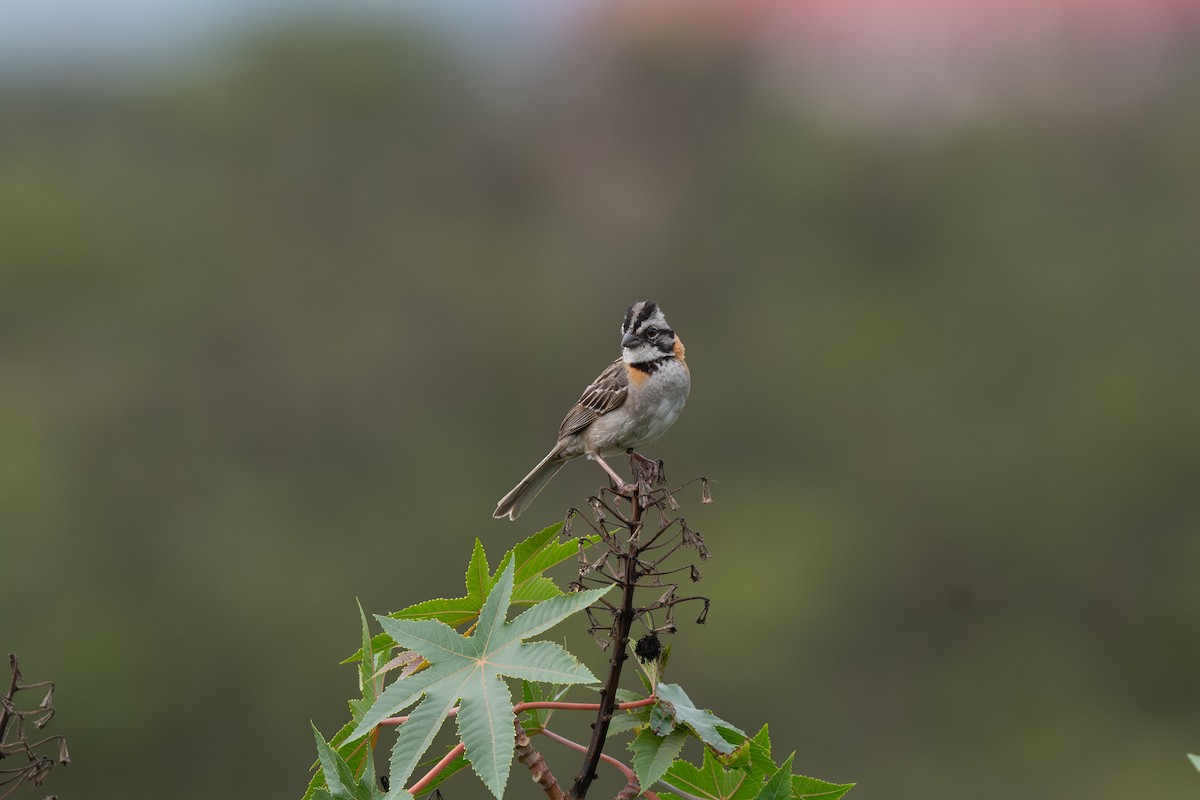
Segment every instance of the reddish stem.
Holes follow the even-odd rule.
[[[519,713],[525,710],[536,709],[597,711],[601,705],[597,703],[572,703],[552,701],[530,701],[516,704],[513,709],[514,713]],[[646,699],[617,704],[616,708],[622,710],[634,709],[657,704],[657,698],[652,696]],[[380,721],[379,725],[401,725],[409,719],[408,715],[386,718]],[[448,712],[447,717],[456,716],[459,712],[459,707],[455,707]]]
[[[587,753],[587,747],[564,737],[547,729],[543,728],[540,732],[553,741],[583,753]],[[623,763],[607,754],[601,753],[600,759],[618,769],[628,779],[636,777],[633,770]]]
[[[547,729],[543,728],[540,732],[551,740],[575,750],[586,753],[587,747]],[[625,776],[628,781],[637,782],[636,774],[624,763],[606,754],[601,753],[600,759],[616,768]],[[659,800],[658,794],[651,791],[643,791],[641,795],[649,800]]]
[[[380,721],[379,725],[401,725],[409,719],[409,715],[405,715],[403,716],[387,718]],[[460,707],[455,707],[446,714],[447,718],[456,716],[459,713]]]
[[[445,756],[421,779],[406,790],[411,795],[415,796],[423,791],[451,762],[465,751],[465,745],[460,742]]]
[[[525,703],[519,703],[514,706],[515,713],[530,709],[574,710],[591,711],[597,711],[600,707],[600,703],[573,703],[550,701],[533,701]],[[616,709],[624,710],[644,707],[656,704],[658,699],[652,696],[646,699],[617,704]]]

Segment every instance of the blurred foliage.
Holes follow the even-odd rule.
[[[351,677],[332,668],[353,646],[354,597],[380,611],[457,590],[457,557],[476,535],[508,543],[557,519],[602,479],[585,464],[564,471],[516,529],[489,518],[496,499],[544,453],[568,404],[617,350],[620,314],[632,299],[658,299],[689,348],[695,388],[687,413],[656,449],[675,480],[701,472],[717,480],[715,505],[694,519],[712,550],[704,593],[719,599],[705,628],[683,627],[676,676],[739,725],[771,718],[777,740],[831,779],[857,779],[861,799],[924,796],[932,780],[973,798],[1183,796],[1196,782],[1180,758],[1200,737],[1194,676],[1200,667],[1200,424],[1200,269],[1200,60],[1186,51],[1166,59],[1164,76],[1132,101],[1109,105],[1085,77],[1061,103],[1006,97],[975,118],[905,131],[838,124],[798,95],[764,90],[744,52],[699,41],[581,47],[497,70],[411,31],[316,26],[262,36],[146,75],[0,83],[0,643],[58,679],[60,720],[77,756],[54,788],[71,797],[295,795],[311,758],[307,719],[334,730]]]

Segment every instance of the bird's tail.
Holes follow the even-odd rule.
[[[507,494],[499,502],[493,516],[498,519],[506,517],[514,521],[520,514],[562,467],[566,463],[566,459],[560,458],[561,447],[556,446],[538,465]]]

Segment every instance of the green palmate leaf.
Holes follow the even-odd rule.
[[[383,677],[376,677],[385,653],[373,653],[372,659],[360,659],[358,667],[361,698],[349,700],[352,719],[334,735],[329,744],[356,775],[374,775],[371,763],[371,749],[367,741],[346,741],[365,711],[371,707],[383,687]],[[316,771],[301,800],[320,800],[322,792],[327,791],[325,772],[323,768]],[[370,637],[369,628],[362,608],[359,604],[364,649],[367,648]],[[315,766],[322,766],[319,760]]]
[[[644,707],[616,713],[611,719],[608,731],[610,736],[645,727],[649,724],[652,707]]]
[[[480,610],[473,635],[465,637],[441,621],[376,618],[397,644],[420,654],[431,664],[427,669],[397,681],[387,687],[350,736],[360,738],[385,719],[414,704],[419,703],[399,730],[391,758],[390,775],[394,789],[388,797],[399,797],[405,784],[455,704],[462,701],[457,718],[459,734],[466,747],[466,756],[476,773],[498,798],[502,795],[511,767],[514,737],[512,698],[503,676],[561,685],[596,682],[592,673],[559,645],[549,642],[523,642],[594,603],[608,589],[599,589],[558,596],[533,606],[509,622],[504,617],[513,594],[515,559],[508,559],[503,571]]]
[[[365,690],[370,684],[374,670],[374,658],[364,658],[359,661],[359,670],[360,688]],[[360,601],[356,599],[356,603],[360,614],[362,637],[362,652],[366,653],[370,651],[371,634],[365,612]]]
[[[371,800],[373,792],[369,783],[365,784],[356,780],[352,769],[324,739],[313,724],[313,732],[317,745],[318,755],[328,794],[336,800]],[[323,790],[317,789],[313,794],[318,795]]]
[[[633,767],[642,788],[650,788],[661,778],[681,751],[688,734],[681,729],[664,736],[660,736],[649,730],[644,730],[628,745],[633,754]]]
[[[748,762],[742,766],[757,780],[764,781],[776,770],[776,766],[771,758],[771,745],[769,735],[768,726],[764,725],[762,729],[753,737],[748,740]]]
[[[631,690],[620,688],[618,688],[615,693],[618,703],[629,703],[644,700],[649,693],[649,690],[646,695],[642,695]]]
[[[377,800],[383,796],[382,791],[378,788],[374,758],[373,747],[365,747],[361,773],[357,772],[359,784],[364,788],[370,798]],[[361,740],[364,744],[368,740]]]
[[[836,784],[802,775],[792,775],[791,780],[791,796],[797,800],[838,800],[848,792],[855,784]],[[751,774],[761,779],[768,777],[775,768],[771,755],[771,746],[768,729],[765,724],[762,729],[749,741],[749,761],[748,768]]]
[[[712,751],[705,748],[702,766],[697,767],[685,761],[674,761],[661,780],[670,787],[693,797],[699,797],[708,800],[752,800],[757,797],[765,781],[753,778],[747,770],[729,770],[722,766]],[[669,792],[660,792],[660,797],[682,800],[679,795]]]
[[[362,697],[373,699],[382,691],[384,678],[376,676],[387,651],[379,652],[373,651],[370,647],[371,637],[369,625],[361,603],[358,604],[362,629],[362,652],[370,654],[369,657],[362,658],[359,662],[360,686]]]
[[[421,602],[389,615],[395,619],[434,619],[452,627],[458,627],[473,621],[477,617],[480,605],[475,603],[465,596],[460,598],[435,598]],[[375,636],[372,642],[372,650],[377,651],[391,647],[395,643],[385,634]],[[378,646],[382,640],[384,647]]]
[[[845,784],[835,784],[805,776],[792,776],[792,796],[800,800],[840,800],[855,784],[851,783]]]
[[[657,688],[656,695],[659,701],[658,706],[670,720],[673,726],[684,725],[714,751],[727,755],[733,754],[739,745],[746,737],[744,732],[708,711],[696,707],[679,685],[660,683]],[[665,725],[655,724],[664,717],[655,718],[652,714],[652,726],[659,735],[666,734]]]
[[[734,768],[749,769],[750,763],[750,739],[743,738],[734,745],[734,751],[727,753],[717,753],[716,757],[726,767]],[[720,729],[723,735],[731,740],[736,738],[736,734]]]
[[[560,542],[557,537],[563,526],[561,522],[534,534],[515,546],[507,555],[511,555],[514,562],[514,598],[520,595],[520,587],[532,579],[540,576],[546,570],[576,555],[579,550],[578,539],[572,539],[566,542]],[[582,539],[590,544],[598,541],[599,537],[593,536]]]
[[[375,703],[375,697],[365,697],[349,701],[352,717],[332,738],[329,744],[356,775],[373,775],[374,771],[371,762],[371,748],[367,739],[350,740],[350,736],[365,711]],[[320,792],[327,790],[324,768],[316,770],[301,800],[320,800]],[[319,758],[315,766],[322,767]]]
[[[563,593],[553,581],[548,578],[536,576],[514,587],[513,603],[525,605],[534,604]]]
[[[466,596],[455,598],[436,598],[418,603],[388,615],[391,619],[412,620],[435,620],[455,628],[474,622],[490,592],[496,585],[505,566],[511,561],[514,565],[514,585],[511,602],[523,605],[533,605],[563,594],[554,582],[542,575],[543,571],[577,555],[580,540],[592,544],[599,539],[595,536],[561,542],[556,539],[563,526],[558,523],[530,536],[506,553],[495,573],[490,575],[486,554],[482,544],[477,538],[466,575]],[[370,643],[370,650],[376,653],[390,649],[396,643],[387,632],[374,636]],[[359,660],[365,650],[360,650],[343,663]]]
[[[756,800],[791,800],[792,793],[791,776],[791,768],[794,757],[794,752],[776,771],[774,775],[765,783],[757,796]]]
[[[771,758],[771,748],[768,729],[765,725],[755,736],[746,742],[744,756],[739,758],[735,769],[728,769],[722,764],[718,755],[706,748],[702,767],[696,767],[684,761],[675,761],[661,780],[663,784],[694,797],[723,800],[838,800],[852,788],[853,784],[833,784],[811,778],[791,775],[792,757],[780,768]],[[668,790],[659,794],[669,800],[681,800],[680,795]]]
[[[318,759],[311,769],[317,770],[311,779],[301,800],[322,800],[322,793],[328,795],[325,778],[318,752]],[[356,723],[352,720],[339,731],[330,742],[330,746],[338,747],[352,731]],[[347,753],[339,753],[343,760],[347,759]],[[362,741],[355,744],[366,747],[366,742]]]
[[[320,751],[317,755],[317,762],[309,769],[316,769],[301,800],[320,800],[329,795],[329,788],[325,786],[325,771],[320,764]],[[343,725],[329,742],[330,747],[338,747],[338,755],[344,760],[349,760],[356,748],[367,748],[367,741],[359,741],[352,745],[339,747],[354,728],[354,720]],[[362,753],[358,753],[360,758]]]
[[[652,731],[661,736],[666,735],[675,729],[675,719],[671,709],[665,704],[660,703],[652,707],[648,719],[649,725]]]
[[[465,581],[467,594],[467,598],[482,605],[493,585],[491,579],[485,551],[480,540],[476,539],[471,559],[469,563]]]
[[[528,733],[539,730],[546,724],[542,709],[528,709],[523,712],[525,716],[522,723]],[[521,683],[522,691],[522,703],[529,703],[544,701],[544,694],[540,685],[523,679]]]

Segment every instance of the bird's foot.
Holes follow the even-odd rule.
[[[632,483],[625,481],[602,457],[597,454],[591,454],[589,457],[595,461],[606,473],[609,477],[614,487],[613,491],[617,494],[628,497],[632,495],[637,490],[639,485],[636,481]]]

